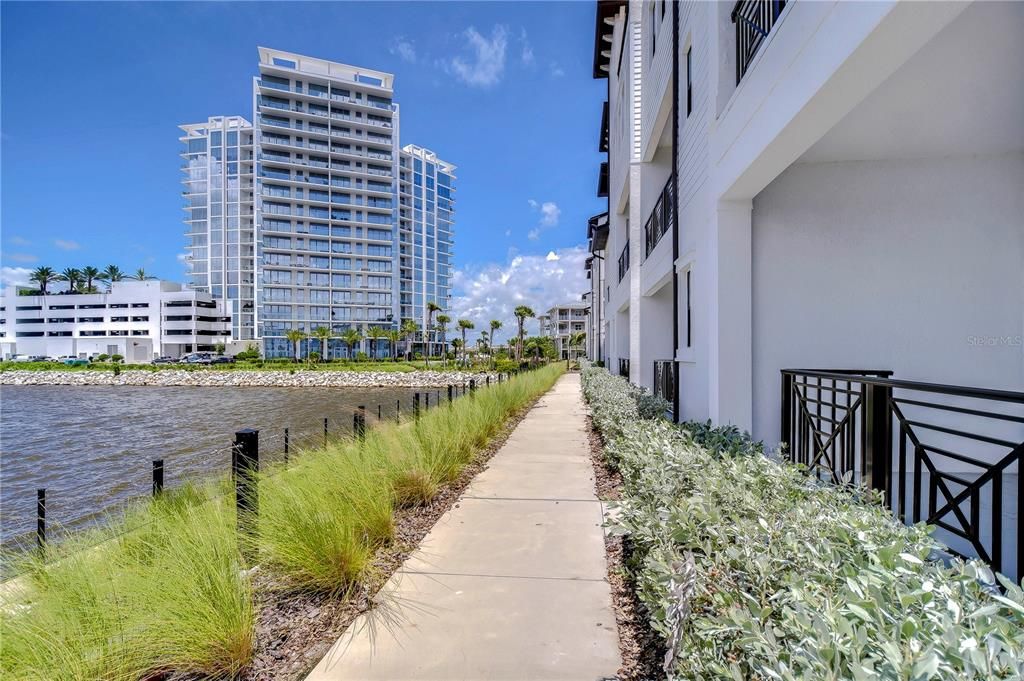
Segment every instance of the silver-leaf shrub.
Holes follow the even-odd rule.
[[[583,386],[596,426],[604,438],[606,460],[623,474],[623,494],[613,531],[630,535],[635,551],[631,567],[640,598],[649,612],[652,626],[665,642],[668,679],[762,679],[815,681],[825,679],[1020,679],[1024,671],[1024,591],[999,575],[1006,594],[1000,595],[989,567],[975,561],[946,564],[929,559],[937,545],[926,526],[904,527],[870,497],[859,491],[818,484],[795,467],[763,456],[750,456],[746,449],[713,451],[698,443],[689,431],[662,420],[641,420],[633,390],[626,381],[592,366],[583,371]]]

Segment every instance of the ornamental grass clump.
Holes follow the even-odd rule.
[[[938,546],[925,526],[906,527],[896,522],[871,492],[822,484],[792,466],[755,454],[755,443],[739,443],[734,432],[703,427],[696,433],[659,419],[641,420],[632,391],[623,380],[593,368],[584,371],[584,391],[606,444],[605,457],[623,473],[623,493],[614,531],[628,534],[635,550],[629,565],[652,626],[666,643],[666,677],[684,679],[1011,679],[1024,674],[1024,595],[1019,587],[999,576],[1006,595],[994,588],[997,578],[979,561],[933,561]]]
[[[250,585],[239,560],[232,505],[213,498],[213,489],[188,488],[179,494],[168,494],[105,528],[72,537],[51,550],[49,564],[28,557],[21,575],[5,594],[0,622],[0,667],[5,677],[40,679],[127,679],[154,678],[172,671],[204,677],[230,677],[247,665],[253,653],[255,613]],[[146,522],[137,532],[120,533]]]

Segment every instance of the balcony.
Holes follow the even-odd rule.
[[[741,81],[758,50],[777,22],[788,0],[737,0],[730,17],[735,26],[736,58],[736,80],[737,84]]]
[[[602,110],[601,127],[599,135],[599,152],[608,152],[610,136],[609,131],[609,104],[606,100],[603,104]]]
[[[939,528],[938,535],[956,553],[965,557],[978,557],[990,563],[995,570],[1019,577],[1024,558],[1024,527],[1017,522],[1024,510],[1024,496],[1019,491],[1019,474],[1024,457],[1024,393],[915,382],[892,379],[890,370],[782,370],[781,438],[787,445],[787,458],[806,467],[808,475],[836,485],[864,485],[883,493],[883,504],[899,520],[912,525],[922,521]],[[1017,556],[1008,558],[1004,549],[1015,544]]]
[[[606,161],[601,163],[599,174],[599,178],[597,192],[597,197],[606,198],[609,196],[609,163]]]
[[[630,268],[630,243],[627,241],[618,259],[618,281],[621,282]]]
[[[591,253],[597,253],[606,249],[609,235],[609,226],[608,213],[606,212],[591,217],[588,221],[588,238],[590,242],[590,249]]]
[[[675,211],[674,190],[675,175],[670,175],[666,184],[656,200],[655,206],[645,225],[645,258],[650,256],[664,234],[675,225],[676,219]]]

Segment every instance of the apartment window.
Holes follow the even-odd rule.
[[[691,291],[691,269],[686,271],[685,283],[686,293],[685,303],[686,301],[686,347],[692,347],[692,337],[691,328],[692,324]]]
[[[16,306],[15,311],[38,311],[42,310],[41,304],[36,306]],[[55,307],[51,306],[51,309],[58,309]],[[68,307],[73,307],[72,305]]]
[[[150,304],[146,303],[132,303],[131,306],[133,308],[148,308]]]
[[[687,50],[685,56],[686,80],[686,115],[689,116],[692,110],[692,70],[691,66],[692,62],[691,58],[692,52],[692,45],[687,47]]]

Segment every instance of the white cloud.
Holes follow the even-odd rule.
[[[565,72],[561,66],[556,62],[551,62],[549,71],[551,78],[560,78],[564,76]]]
[[[495,25],[489,40],[471,26],[463,34],[466,40],[466,49],[471,55],[468,59],[461,55],[451,58],[446,65],[447,69],[467,85],[478,87],[489,87],[498,83],[504,73],[507,45],[507,29],[501,25]]]
[[[466,318],[472,320],[478,329],[487,328],[491,319],[501,320],[504,326],[497,334],[502,344],[516,333],[515,306],[526,304],[537,314],[542,314],[555,304],[579,301],[582,294],[589,289],[583,265],[589,251],[582,245],[558,249],[547,254],[519,255],[511,252],[507,262],[468,266],[456,270],[453,281],[455,292],[452,301],[452,314],[455,319]],[[527,332],[535,335],[538,331],[536,320],[527,323]]]
[[[510,229],[506,229],[505,231],[505,235],[506,237],[510,237],[512,234],[512,230]]]
[[[22,237],[18,236],[13,236],[9,238],[10,244],[18,246],[27,246],[32,245],[30,241]]]
[[[532,66],[535,61],[534,53],[528,38],[527,32],[524,27],[521,31],[520,39],[521,47],[521,60],[524,66]]]
[[[556,203],[548,201],[543,203],[540,208],[541,214],[541,225],[545,227],[553,227],[558,225],[561,211],[560,210]]]
[[[527,235],[530,240],[537,240],[543,231],[555,227],[559,224],[561,210],[555,202],[547,201],[541,203],[533,199],[528,199],[528,203],[533,211],[539,211],[540,215],[538,226],[530,230]]]
[[[417,55],[414,42],[405,38],[404,36],[399,36],[394,39],[389,50],[391,54],[397,55],[404,61],[411,63],[417,62]]]
[[[10,261],[24,263],[32,263],[38,261],[38,258],[34,255],[22,253],[4,253],[4,258]]]
[[[29,278],[34,270],[29,268],[4,266],[0,268],[0,290],[9,286],[24,286],[29,285]]]
[[[184,267],[186,271],[190,269],[189,264],[190,254],[183,252],[176,254],[176,259],[178,263]]]
[[[63,250],[69,251],[73,250],[77,250],[81,247],[79,243],[71,240],[55,239],[53,242],[55,246]]]

